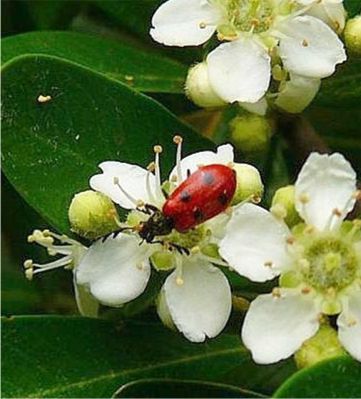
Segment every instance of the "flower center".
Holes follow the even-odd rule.
[[[357,274],[358,262],[357,257],[352,245],[338,237],[328,236],[315,239],[305,250],[300,264],[303,264],[302,271],[304,277],[308,282],[312,286],[317,290],[326,291],[330,289],[340,290],[351,284],[354,280]]]
[[[275,13],[275,8],[271,0],[215,0],[216,5],[223,10],[224,22],[217,27],[218,32],[220,37],[229,40],[233,37],[236,38],[240,32],[249,32],[260,33],[268,30],[273,22]]]

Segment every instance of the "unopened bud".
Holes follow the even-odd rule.
[[[114,204],[108,197],[101,193],[90,190],[76,194],[73,198],[70,205],[68,213],[70,223],[73,231],[83,237],[90,239],[95,239],[111,232],[117,229],[115,218],[117,214]]]
[[[295,361],[298,368],[309,367],[323,360],[338,356],[344,355],[346,353],[340,343],[338,337],[337,333],[332,327],[327,324],[323,324],[319,329],[317,333],[312,337],[304,342],[300,349],[295,354]]]
[[[227,105],[214,91],[209,82],[208,69],[206,62],[202,62],[197,64],[189,69],[188,74],[185,85],[185,90],[187,97],[200,107],[219,107]]]
[[[166,301],[164,290],[161,290],[156,302],[157,308],[157,312],[159,317],[165,326],[173,330],[176,330],[168,305]]]
[[[347,49],[351,52],[356,54],[360,54],[361,56],[361,16],[359,15],[347,21],[346,26],[344,32],[344,36]]]
[[[275,212],[279,213],[279,211],[281,208],[284,214],[283,219],[290,228],[301,222],[301,219],[295,208],[295,187],[292,185],[288,185],[277,190],[274,195],[272,201],[271,212],[273,208]]]
[[[254,115],[246,115],[235,117],[230,123],[231,137],[234,145],[240,150],[247,154],[262,153],[267,149],[271,135],[272,129],[267,118],[263,116],[252,114]]]
[[[235,205],[239,203],[248,199],[251,202],[259,203],[261,199],[263,194],[264,188],[260,174],[258,170],[253,166],[248,164],[242,163],[236,163],[232,166],[236,173],[237,179],[237,185],[234,197],[231,204]]]

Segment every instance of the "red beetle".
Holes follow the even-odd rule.
[[[170,234],[173,229],[183,233],[221,213],[228,207],[234,195],[236,188],[236,172],[231,168],[227,166],[219,164],[213,164],[211,165],[203,166],[193,173],[175,189],[167,199],[161,210],[151,205],[145,205],[145,211],[151,214],[150,218],[145,222],[141,223],[138,231],[141,238],[150,243],[154,242],[154,237]]]

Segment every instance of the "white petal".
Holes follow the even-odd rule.
[[[99,302],[90,294],[88,290],[85,286],[79,285],[76,283],[75,274],[74,272],[74,284],[75,296],[77,305],[79,312],[82,316],[94,318],[98,317]]]
[[[299,174],[295,185],[296,205],[296,209],[303,219],[309,224],[314,226],[319,230],[323,230],[329,227],[332,229],[338,227],[340,223],[353,208],[355,201],[352,196],[356,189],[356,174],[349,162],[340,153],[335,153],[331,155],[315,153],[313,153],[308,157]],[[330,220],[336,208],[341,214],[341,216],[334,215],[330,224]],[[301,199],[306,196],[309,201],[306,203],[302,203]]]
[[[359,361],[361,361],[361,291],[359,290],[350,295],[348,299],[348,310],[343,311],[338,318],[337,323],[339,328],[338,331],[339,339],[342,344],[349,353],[355,358]]]
[[[152,27],[150,33],[154,40],[160,43],[172,46],[186,46],[199,45],[205,42],[212,36],[216,29],[216,26],[221,17],[219,9],[203,0],[168,0],[159,7],[152,18]],[[208,25],[202,29],[202,23]]]
[[[277,220],[271,213],[260,207],[252,204],[244,204],[234,210],[231,219],[227,224],[225,236],[219,245],[219,250],[220,254],[229,264],[236,271],[241,275],[255,281],[263,282],[271,279],[280,274],[280,271],[288,266],[290,260],[287,251],[287,246],[286,239],[290,236],[290,232],[285,224]]]
[[[335,70],[336,65],[346,60],[346,56],[343,44],[335,32],[319,19],[309,16],[300,16],[287,21],[277,28],[287,37],[282,36],[280,42],[280,55],[284,63],[285,69],[296,74],[312,78],[323,78],[331,75]]]
[[[209,72],[209,80],[215,92],[224,100],[231,103],[235,101],[254,103],[261,99],[267,90],[270,82],[270,58],[266,51],[256,42],[251,39],[240,39],[232,42],[226,43],[220,45],[208,55],[207,61]]]
[[[143,244],[139,246],[139,239],[134,236],[121,233],[115,238],[109,237],[104,243],[100,239],[92,245],[85,254],[76,270],[76,275],[77,283],[88,287],[92,295],[101,303],[110,306],[120,306],[138,297],[145,289],[150,276],[150,266],[148,258],[151,251],[149,245]]]
[[[186,179],[188,171],[192,173],[196,171],[200,165],[221,164],[227,164],[233,162],[234,158],[234,152],[232,144],[226,144],[218,147],[217,152],[207,151],[203,151],[192,154],[182,159],[180,164],[181,168],[182,180]],[[177,174],[177,167],[174,167],[170,175],[169,179],[172,180]]]
[[[167,279],[164,285],[165,298],[174,323],[178,329],[184,334],[186,338],[193,342],[203,342],[207,337],[211,338],[216,336],[222,331],[228,320],[231,310],[231,292],[229,284],[223,273],[217,268],[202,260],[193,259],[193,260],[188,259],[183,262],[182,271],[183,285],[177,284],[177,278],[179,270],[174,271]]]
[[[253,103],[245,102],[239,102],[239,105],[243,108],[252,113],[254,113],[263,116],[266,114],[268,107],[267,101],[265,97],[263,97],[258,101]]]
[[[274,363],[286,358],[293,354],[302,344],[307,339],[314,335],[317,331],[319,326],[318,318],[319,310],[315,305],[313,299],[305,295],[289,293],[283,293],[281,297],[275,297],[271,294],[263,295],[258,296],[251,304],[245,318],[242,330],[242,338],[245,346],[251,350],[253,358],[256,363],[265,364]]]
[[[324,0],[320,2],[315,2],[311,8],[307,11],[307,15],[310,15],[319,19],[326,23],[328,25],[335,31],[339,33],[343,31],[345,24],[345,15],[346,13],[342,1],[337,3],[332,2]]]
[[[119,183],[124,190],[136,200],[141,200],[147,203],[154,203],[152,196],[155,192],[155,176],[149,173],[149,177],[150,194],[147,189],[147,177],[148,171],[136,165],[112,161],[108,161],[100,164],[99,167],[102,169],[103,173],[91,177],[90,182],[90,186],[95,190],[103,193],[111,198],[116,203],[126,209],[134,209],[135,205],[122,191],[114,182],[114,178],[119,179]]]
[[[286,82],[283,88],[282,88],[275,101],[275,104],[280,108],[288,112],[293,113],[299,113],[303,111],[311,102],[317,93],[319,89],[321,83],[320,79],[316,79],[306,78],[298,75],[290,74],[290,80]]]

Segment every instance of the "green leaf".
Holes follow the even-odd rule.
[[[352,358],[346,357],[341,357],[330,360],[323,361],[309,368],[303,369],[290,378],[275,392],[274,397],[283,398],[354,398],[361,397],[361,364]]]
[[[256,366],[251,360],[247,351],[241,346],[238,336],[224,334],[203,344],[190,343],[178,333],[169,331],[162,325],[153,323],[135,322],[121,326],[106,321],[74,317],[15,317],[4,319],[2,327],[3,353],[2,397],[110,397],[120,386],[137,379],[158,378],[194,379],[204,381],[221,382],[252,390],[256,388],[268,394],[275,386],[269,386],[269,381],[281,372],[281,365],[268,367]],[[288,369],[288,373],[281,378],[289,376],[293,369]],[[257,375],[257,381],[252,377]]]
[[[348,17],[352,17],[358,14],[360,14],[361,10],[361,5],[360,0],[344,0],[344,5],[346,10],[348,14]]]
[[[264,396],[251,391],[241,389],[235,386],[217,383],[189,380],[165,379],[141,379],[143,380],[134,381],[124,385],[112,396],[116,398],[178,398],[182,397],[187,398],[241,398],[255,398],[264,397]]]
[[[16,57],[27,54],[41,54],[50,55],[82,65],[131,86],[135,89],[146,92],[183,93],[183,89],[187,68],[176,61],[131,47],[113,39],[98,37],[81,33],[67,32],[53,32],[31,32],[6,38],[2,42],[2,62],[5,63]]]
[[[128,88],[120,83],[72,63],[48,56],[21,56],[4,65],[2,92],[3,107],[2,140],[2,166],[9,180],[27,201],[49,222],[61,230],[66,231],[68,227],[67,210],[72,197],[75,193],[87,189],[89,177],[98,172],[98,163],[107,160],[120,160],[147,166],[153,159],[152,147],[156,144],[161,144],[164,148],[162,159],[163,172],[170,171],[175,159],[175,147],[171,139],[175,133],[185,136],[185,152],[209,148],[212,144],[192,131],[188,126],[180,122],[168,111],[153,100]],[[40,94],[51,96],[51,100],[41,104],[36,100]]]

